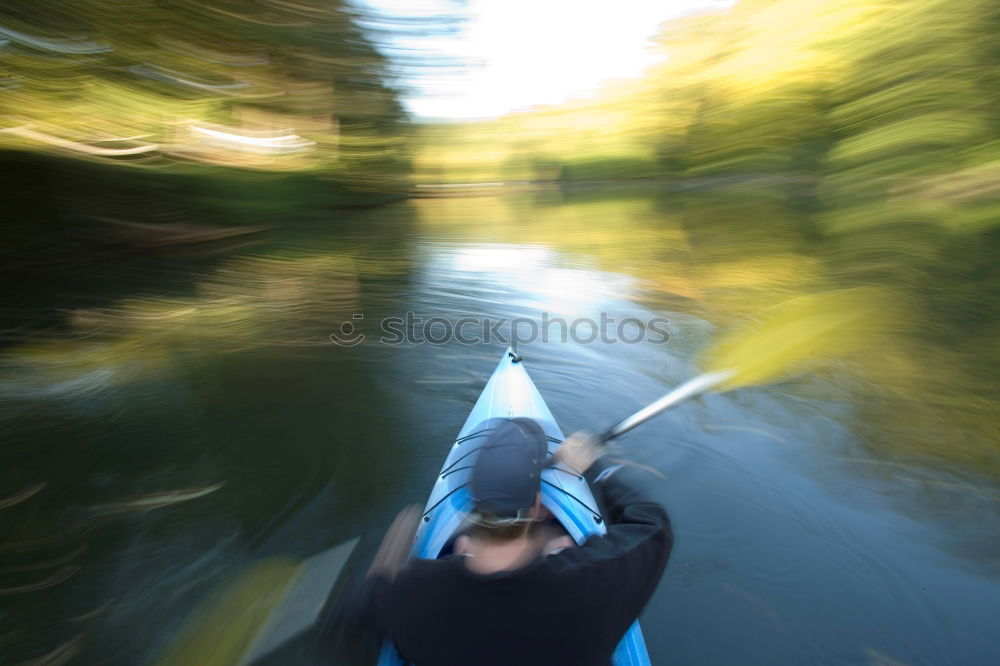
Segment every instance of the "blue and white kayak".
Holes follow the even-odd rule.
[[[548,437],[548,454],[552,456],[565,437],[518,356],[509,348],[487,383],[451,448],[424,509],[412,551],[415,557],[434,559],[450,555],[450,545],[465,526],[465,517],[473,508],[473,501],[468,488],[471,472],[479,447],[484,443],[490,429],[488,420],[498,418],[529,417],[538,422]],[[603,517],[587,483],[584,478],[564,468],[546,467],[541,476],[542,503],[575,541],[581,545],[590,535],[606,533]],[[613,666],[632,666],[649,665],[650,661],[640,627],[637,620],[625,634],[613,654]],[[390,642],[381,649],[378,666],[402,666],[404,662]]]

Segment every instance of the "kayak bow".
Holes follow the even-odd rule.
[[[509,347],[483,390],[450,450],[424,509],[412,551],[415,557],[431,559],[449,555],[446,549],[465,525],[465,517],[474,507],[468,487],[471,472],[478,450],[488,436],[487,420],[495,418],[529,417],[538,422],[548,438],[548,454],[552,455],[565,437],[518,357]],[[585,479],[564,467],[545,467],[541,479],[542,503],[575,541],[581,545],[591,534],[605,534],[604,519]],[[613,654],[613,666],[647,666],[650,662],[640,627],[636,620],[625,634]],[[377,666],[401,666],[405,664],[390,642],[383,646]]]

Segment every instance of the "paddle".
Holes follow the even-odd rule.
[[[175,640],[156,662],[157,666],[245,666],[281,648],[315,624],[331,590],[359,539],[355,538],[304,560],[278,556],[259,561],[243,572],[194,614]]]
[[[878,332],[886,326],[892,309],[887,294],[873,288],[856,288],[814,294],[791,299],[765,310],[760,317],[725,336],[710,347],[703,355],[708,371],[687,381],[657,400],[596,436],[597,444],[604,444],[642,424],[663,411],[694,397],[710,392],[722,392],[746,386],[766,383],[795,370],[802,370],[819,363],[855,353],[873,344]]]

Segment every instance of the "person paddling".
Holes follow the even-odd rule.
[[[605,512],[607,534],[591,536],[577,548],[567,534],[555,532],[540,499],[540,481],[547,445],[543,429],[530,418],[500,420],[479,452],[469,483],[475,504],[470,531],[454,540],[452,557],[434,560],[407,559],[420,514],[414,509],[403,511],[389,530],[367,576],[363,597],[354,611],[368,618],[382,636],[394,642],[402,658],[418,666],[539,665],[609,666],[617,643],[645,606],[664,572],[674,540],[666,509],[643,492],[632,476],[640,470],[608,464],[588,435],[580,433],[568,439],[555,452],[556,461],[584,475]]]

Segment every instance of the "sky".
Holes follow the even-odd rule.
[[[457,35],[395,39],[395,46],[425,54],[443,54],[464,64],[461,68],[424,68],[410,83],[405,102],[411,113],[419,118],[464,119],[487,118],[538,105],[555,104],[594,93],[604,81],[639,76],[644,69],[666,54],[656,54],[648,47],[662,22],[696,11],[730,6],[733,0],[510,0],[469,0],[464,12],[469,18]],[[404,16],[424,16],[447,9],[448,0],[360,0],[355,4],[371,6],[380,13]]]

